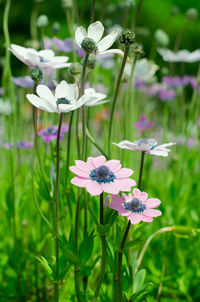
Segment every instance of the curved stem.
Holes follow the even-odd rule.
[[[60,152],[59,148],[60,140],[61,127],[62,125],[63,113],[61,113],[60,116],[58,129],[57,136],[56,158],[57,159],[56,166],[56,207],[55,226],[56,230],[55,234],[56,238],[55,245],[56,263],[55,270],[54,290],[54,298],[55,302],[58,302],[59,300],[59,282],[58,278],[59,274],[59,199],[60,195],[59,188],[60,168]]]
[[[138,259],[138,261],[134,271],[134,275],[136,274],[140,266],[147,248],[152,240],[156,235],[161,234],[165,232],[172,232],[174,231],[174,227],[165,227],[160,229],[154,233],[149,237],[144,245],[143,249],[142,250]]]
[[[101,270],[97,285],[95,292],[94,298],[94,302],[95,302],[99,294],[100,289],[104,278],[106,266],[106,251],[107,247],[106,236],[105,234],[101,234],[102,250],[102,257],[101,266]],[[104,225],[104,215],[103,198],[103,193],[101,193],[100,196],[100,225]]]
[[[101,153],[101,154],[105,156],[108,161],[109,157],[108,156],[102,148],[95,140],[90,133],[87,127],[86,128],[86,133],[88,138],[91,142]]]
[[[128,56],[129,48],[131,47],[127,46],[126,46],[120,71],[118,77],[117,81],[114,95],[111,109],[110,116],[109,126],[108,141],[108,156],[111,157],[112,152],[111,148],[112,144],[112,133],[113,123],[114,115],[116,104],[117,99],[119,91],[121,81],[123,73]]]

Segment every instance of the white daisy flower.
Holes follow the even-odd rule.
[[[18,58],[18,59],[31,68],[37,67],[41,69],[42,70],[47,70],[64,68],[69,66],[70,64],[65,62],[67,62],[69,58],[66,56],[55,56],[55,52],[49,49],[48,49],[37,51],[35,49],[31,48],[26,48],[15,44],[11,44],[11,48],[8,49]]]
[[[38,85],[36,89],[38,96],[34,94],[27,94],[26,97],[30,101],[32,105],[42,110],[52,113],[57,112],[55,113],[67,112],[75,110],[83,105],[88,102],[94,102],[99,99],[99,93],[94,92],[92,93],[85,94],[78,99],[78,86],[75,84],[69,84],[65,81],[63,81],[57,85],[55,91],[55,96],[47,86],[43,85]]]
[[[89,89],[85,89],[85,95],[90,96],[92,97],[84,104],[87,106],[95,106],[103,104],[109,102],[108,100],[103,100],[107,97],[106,96],[105,94],[96,92],[95,89],[91,88],[87,88]]]
[[[175,52],[172,51],[168,49],[164,48],[158,48],[158,53],[164,58],[162,59],[168,62],[185,62],[189,63],[196,62],[200,61],[200,49],[195,50],[194,52],[190,52],[187,50],[182,50]]]
[[[127,140],[122,141],[117,144],[118,143],[112,143],[114,144],[122,149],[125,149],[137,151],[142,151],[148,154],[167,157],[168,156],[168,152],[172,151],[166,147],[169,147],[175,145],[175,143],[168,143],[157,146],[157,142],[156,140],[151,138],[147,139],[146,138],[142,138],[136,141],[132,142],[131,142]]]
[[[153,62],[154,61],[150,61],[145,58],[136,62],[134,70],[134,79],[141,79],[146,82],[147,82],[151,81],[155,74],[159,68],[160,67]],[[130,77],[131,73],[132,65],[131,63],[127,62],[125,68],[125,74]]]
[[[120,49],[112,49],[108,50],[113,44],[117,38],[119,34],[119,29],[117,29],[113,30],[110,34],[106,35],[102,40],[102,38],[104,31],[104,27],[100,21],[96,21],[96,22],[89,25],[87,32],[86,33],[86,29],[82,26],[81,26],[76,29],[75,36],[76,41],[78,45],[82,48],[82,43],[86,38],[90,38],[95,44],[96,45],[95,54],[101,55],[108,54],[117,54],[121,56],[125,55],[124,54]]]

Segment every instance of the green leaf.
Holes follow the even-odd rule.
[[[41,264],[51,278],[52,278],[53,274],[52,268],[51,267],[46,259],[42,256],[40,257],[36,257],[36,258]]]
[[[140,291],[143,287],[146,274],[146,270],[144,269],[140,269],[142,270],[138,271],[134,278],[134,282],[133,291],[134,294]]]
[[[81,264],[85,264],[87,262],[91,255],[93,250],[94,244],[94,240],[93,231],[89,237],[87,233],[81,244],[79,250],[79,257],[80,255]]]
[[[73,252],[70,250],[66,250],[65,253],[67,259],[70,264],[71,262],[71,264],[79,266],[80,264],[80,260],[78,256]]]

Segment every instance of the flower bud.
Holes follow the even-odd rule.
[[[68,9],[66,8],[71,8],[72,6],[72,0],[62,0],[62,4],[63,8]]]
[[[87,62],[87,67],[90,69],[94,69],[96,65],[97,60],[96,59],[94,55],[90,55]]]
[[[56,34],[57,33],[60,31],[60,26],[59,22],[54,22],[52,28],[52,32]]]
[[[82,71],[82,65],[80,63],[76,62],[74,63],[72,63],[69,68],[69,72],[73,77],[77,77],[80,76],[80,75]]]
[[[155,39],[157,43],[160,47],[167,47],[169,43],[169,38],[167,34],[161,29],[157,29],[155,33]]]
[[[120,40],[119,40],[121,44],[124,44],[125,46],[129,46],[134,43],[135,37],[135,35],[131,30],[127,29],[123,31],[120,37]]]
[[[86,38],[82,41],[81,46],[85,53],[89,54],[91,53],[95,53],[97,52],[97,48],[96,44],[93,39],[89,38]]]
[[[46,27],[48,24],[48,17],[45,15],[40,15],[37,19],[36,23],[37,27]]]
[[[189,8],[186,12],[186,16],[189,22],[190,21],[196,21],[198,18],[198,11],[194,8]]]
[[[43,74],[42,76],[42,71],[37,67],[36,67],[32,69],[31,72],[31,77],[33,81],[37,84],[42,80]]]
[[[175,16],[179,14],[180,12],[180,11],[179,7],[175,6],[173,6],[171,10],[172,17],[173,16]]]
[[[137,43],[136,42],[133,46],[132,50],[134,54],[137,59],[141,58],[144,54],[143,46],[141,44]]]

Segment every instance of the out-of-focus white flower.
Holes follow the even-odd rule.
[[[78,45],[82,48],[82,44],[85,39],[88,38],[92,40],[96,45],[95,54],[101,55],[106,54],[117,54],[121,56],[123,56],[124,52],[119,49],[109,49],[113,44],[117,38],[119,34],[119,29],[117,29],[113,30],[110,34],[106,35],[102,40],[102,37],[104,32],[104,28],[103,24],[99,21],[96,21],[96,22],[89,25],[87,32],[86,33],[86,29],[82,26],[81,26],[76,29],[75,36],[76,41]]]
[[[89,99],[88,100],[85,104],[87,106],[95,106],[109,102],[108,100],[102,100],[106,98],[106,95],[105,94],[96,92],[95,89],[91,88],[87,88],[89,89],[85,89],[85,95],[92,97]]]
[[[71,64],[69,63],[65,63],[70,59],[66,56],[55,56],[54,52],[53,51],[49,49],[37,51],[35,49],[31,48],[26,48],[15,44],[11,44],[11,48],[9,50],[21,61],[25,64],[32,68],[37,67],[41,69],[42,70],[47,70],[58,69],[67,67]]]
[[[36,89],[38,96],[34,94],[27,94],[26,96],[33,106],[45,111],[53,113],[54,112],[59,113],[63,112],[67,112],[75,110],[80,107],[86,103],[95,102],[99,100],[100,94],[94,91],[84,95],[78,99],[78,86],[75,84],[69,84],[65,81],[63,81],[57,85],[55,91],[55,96],[47,86],[43,85],[38,85]]]
[[[4,100],[0,98],[0,114],[9,115],[13,112],[13,108],[12,105],[8,99],[7,98],[4,102]]]
[[[185,62],[189,63],[196,62],[200,61],[200,49],[195,50],[194,52],[190,52],[187,50],[182,50],[175,52],[172,51],[168,49],[164,48],[158,48],[158,53],[164,58],[162,59],[168,62]]]
[[[154,61],[149,61],[145,58],[136,62],[134,70],[134,78],[141,79],[146,82],[150,81],[152,79],[156,72],[159,68],[160,67],[153,62]],[[124,71],[127,76],[130,76],[131,74],[132,64],[128,62],[127,62],[125,67],[125,71]]]
[[[144,138],[143,138],[136,141],[132,142],[131,142],[127,140],[119,142],[118,144],[116,143],[112,143],[114,144],[122,149],[125,149],[137,151],[142,151],[148,154],[167,157],[168,156],[168,152],[172,151],[166,147],[169,147],[175,145],[175,143],[168,143],[157,146],[157,144],[156,140],[151,138],[148,139]]]

